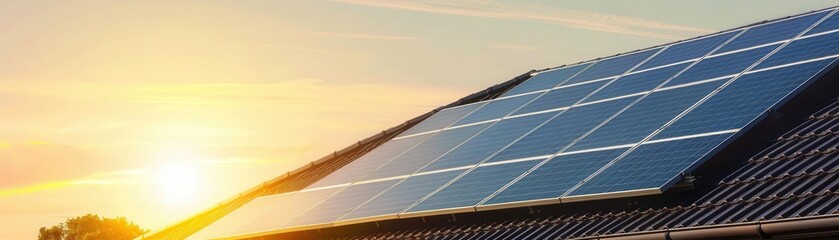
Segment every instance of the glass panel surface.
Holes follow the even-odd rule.
[[[632,53],[627,55],[619,56],[607,59],[594,63],[595,64],[561,85],[566,85],[578,83],[609,77],[620,75],[631,69],[660,50],[662,48],[658,48],[654,49],[648,50],[642,52]]]
[[[535,91],[550,89],[562,83],[579,72],[591,63],[585,63],[587,64],[582,64],[549,71],[540,73],[534,76],[510,90],[502,95],[502,97]]]
[[[719,135],[642,145],[575,190],[570,195],[580,195],[655,188],[661,188],[666,184],[677,178],[687,168],[692,164],[698,161],[732,135],[730,134]]]
[[[755,69],[759,69],[786,64],[812,59],[839,54],[839,32],[803,39],[800,39],[792,42],[759,64]]]
[[[407,150],[435,134],[425,134],[401,139],[396,139],[388,141],[357,159],[335,171],[307,187],[307,189],[349,183],[357,180],[373,171],[378,167],[382,165],[403,153]]]
[[[633,97],[572,108],[564,112],[544,125],[491,158],[488,162],[495,162],[499,161],[553,154],[557,152],[611,116],[637,99],[637,97]]]
[[[369,180],[411,174],[457,146],[491,124],[488,123],[446,130],[432,137],[379,168],[363,178],[365,180]]]
[[[628,148],[616,149],[557,156],[524,177],[486,202],[484,204],[491,204],[555,198],[562,196],[565,192],[573,187],[627,150]]]
[[[658,66],[665,65],[701,57],[705,55],[738,33],[739,31],[730,32],[695,40],[675,44],[670,46],[659,54],[649,60],[637,69],[645,69]]]
[[[680,64],[672,66],[624,76],[611,83],[590,97],[586,99],[586,102],[590,102],[626,95],[652,90],[657,86],[669,79],[689,65],[689,63]]]
[[[415,212],[431,210],[474,206],[487,197],[538,163],[540,161],[526,161],[521,162],[480,167],[468,173],[461,178],[452,183],[410,209],[408,212]]]
[[[657,135],[653,139],[658,139],[733,129],[742,128],[766,111],[781,99],[820,72],[834,60],[830,59],[755,73],[745,74],[726,87]]]
[[[540,95],[541,94],[531,94],[503,99],[494,100],[488,102],[482,107],[473,112],[457,122],[453,126],[463,125],[467,124],[500,118],[506,116]]]
[[[421,170],[423,172],[470,165],[478,163],[512,142],[545,121],[557,113],[547,113],[507,119],[501,121],[487,129],[454,150],[446,154]]]
[[[818,33],[839,29],[839,14],[834,14],[825,20],[820,23],[809,31],[807,33],[808,35]]]
[[[725,81],[715,81],[687,87],[673,89],[664,91],[654,92],[614,118],[572,146],[568,151],[573,151],[637,143],[671,120],[717,88],[722,85]]]
[[[780,45],[773,45],[760,48],[704,59],[664,85],[665,87],[677,85],[715,78],[739,73],[752,65]]]
[[[465,171],[466,170],[457,170],[431,174],[412,176],[361,206],[340,219],[345,220],[361,218],[393,214],[399,213],[436,189],[440,187]]]
[[[355,184],[345,188],[314,207],[301,214],[283,227],[291,227],[311,225],[316,224],[331,223],[368,200],[372,197],[382,192],[392,185],[396,184],[398,180],[385,181],[360,184]]]
[[[476,103],[474,104],[444,109],[438,112],[402,133],[398,136],[405,136],[444,128],[459,120],[464,116],[482,105],[484,103]]]
[[[552,90],[546,93],[517,111],[513,115],[523,114],[541,111],[563,107],[568,107],[572,105],[608,82],[606,81],[585,84]]]
[[[821,12],[791,19],[787,19],[773,22],[756,26],[748,30],[718,50],[719,53],[745,48],[778,41],[790,39],[794,37],[811,26],[826,15],[828,12]]]

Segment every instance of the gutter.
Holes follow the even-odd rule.
[[[761,221],[737,224],[726,224],[695,227],[670,229],[648,232],[609,235],[581,238],[579,239],[602,240],[630,240],[651,239],[674,240],[722,239],[769,239],[803,237],[813,237],[839,234],[839,213],[829,215]]]

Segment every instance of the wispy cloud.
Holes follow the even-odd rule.
[[[345,53],[323,49],[313,48],[302,47],[286,45],[273,44],[259,43],[254,43],[249,45],[253,46],[269,48],[274,48],[287,49],[301,51],[319,53],[327,54],[344,55],[348,55]]]
[[[299,35],[308,36],[318,37],[333,38],[350,39],[371,40],[389,40],[393,41],[404,40],[424,40],[424,38],[406,36],[390,35],[369,34],[363,33],[332,32],[312,31],[295,31],[290,33]]]
[[[686,26],[630,17],[568,9],[548,6],[537,4],[523,4],[501,3],[490,0],[475,0],[441,1],[429,0],[411,1],[371,0],[333,0],[338,2],[384,8],[396,9],[441,14],[490,18],[532,21],[606,32],[617,33],[667,39],[681,39],[679,33],[709,33],[715,30]]]
[[[542,49],[543,48],[539,46],[527,45],[520,44],[498,43],[492,43],[494,44],[489,44],[488,47],[498,49],[510,50],[523,51],[534,51]]]

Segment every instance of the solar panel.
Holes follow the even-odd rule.
[[[295,227],[311,225],[328,225],[341,216],[348,213],[353,209],[366,201],[372,196],[379,194],[389,187],[397,183],[397,180],[383,181],[359,184],[354,184],[338,192],[311,208],[300,214],[284,226],[291,227]]]
[[[485,123],[484,124],[474,125],[458,128],[443,131],[427,140],[382,166],[363,178],[365,180],[370,180],[410,174],[430,163],[434,160],[456,147],[491,124]]]
[[[446,154],[421,170],[423,171],[431,171],[472,165],[477,164],[483,160],[527,133],[551,118],[555,114],[539,114],[507,119],[502,120],[468,141],[454,150]]]
[[[539,161],[526,161],[520,162],[479,167],[451,183],[438,192],[431,194],[428,198],[421,201],[416,205],[412,207],[403,214],[407,215],[419,212],[449,209],[460,208],[469,208],[474,206],[498,189],[506,184],[535,165]]]
[[[596,83],[591,83],[561,88],[552,90],[540,96],[535,100],[529,103],[515,112],[514,115],[543,111],[565,107],[569,107],[597,89],[607,82],[594,82]]]
[[[617,76],[626,72],[634,68],[634,67],[660,50],[660,48],[649,50],[614,57],[598,61],[591,66],[564,83],[563,85],[567,85],[605,78]]]
[[[653,92],[618,115],[572,146],[568,151],[574,151],[637,143],[670,120],[722,85],[723,81],[714,81],[696,85],[662,91]]]
[[[348,183],[359,179],[396,157],[401,155],[406,151],[423,142],[428,138],[436,134],[426,134],[405,138],[400,138],[389,141],[374,149],[370,152],[312,184],[308,188],[315,188]]]
[[[461,119],[464,116],[482,106],[484,102],[471,104],[444,109],[436,113],[402,133],[398,136],[401,137],[435,130],[442,129]]]
[[[831,9],[714,34],[690,40],[540,72],[496,99],[441,110],[400,135],[325,177],[301,192],[280,195],[274,200],[253,201],[221,223],[235,227],[231,230],[211,229],[199,236],[242,235],[254,232],[347,224],[363,221],[423,216],[437,214],[662,193],[766,115],[806,87],[833,65],[839,54],[839,22]],[[278,207],[271,213],[282,210],[289,213],[281,217],[256,214],[252,209],[267,209],[266,204],[296,204],[308,198],[301,208]],[[238,223],[258,220],[273,224],[247,228]]]
[[[684,84],[721,77],[724,77],[739,73],[759,60],[780,45],[772,45],[764,47],[738,52],[722,55],[713,56],[703,59],[695,65],[691,67],[683,73],[676,77],[665,85],[666,87]]]
[[[487,103],[482,107],[476,110],[454,124],[454,126],[469,124],[479,122],[501,118],[513,112],[540,95],[541,94],[530,94],[526,95],[494,100]]]
[[[408,178],[362,205],[357,208],[350,213],[342,217],[341,220],[346,221],[381,216],[391,216],[392,218],[416,202],[436,189],[447,183],[465,171],[465,169],[450,171],[413,176]]]
[[[658,66],[680,62],[701,57],[708,53],[733,37],[737,32],[733,31],[727,33],[710,36],[674,44],[675,45],[670,46],[657,55],[640,66],[639,69],[645,69]]]
[[[591,65],[590,62],[586,64],[582,64],[560,68],[550,71],[540,73],[532,77],[525,82],[520,84],[513,89],[503,94],[501,97],[510,96],[530,92],[550,89],[559,85],[574,76],[582,70]]]

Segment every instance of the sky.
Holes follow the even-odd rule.
[[[108,217],[125,216],[144,228],[157,230],[204,210],[242,191],[449,102],[534,69],[551,67],[597,58],[835,5],[835,1],[720,0],[706,1],[583,1],[421,0],[413,1],[335,0],[241,1],[60,1],[30,0],[22,1],[0,1],[0,239],[36,239],[38,227],[54,225],[71,217],[92,213]]]

